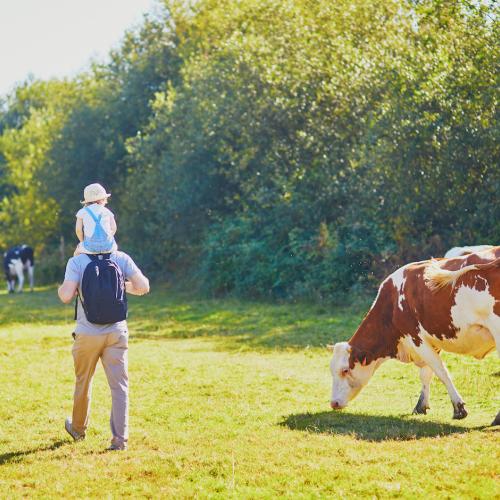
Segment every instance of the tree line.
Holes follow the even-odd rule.
[[[98,181],[113,193],[110,205],[118,220],[117,243],[157,278],[189,282],[210,293],[258,297],[326,299],[369,287],[402,262],[442,255],[448,247],[459,244],[497,243],[500,232],[499,194],[500,190],[498,103],[498,8],[495,3],[454,0],[244,0],[201,0],[190,2],[165,1],[155,15],[147,15],[139,27],[126,33],[106,63],[96,64],[72,79],[24,82],[3,99],[0,114],[0,248],[27,241],[41,253],[45,280],[61,279],[59,252],[62,236],[68,251],[75,244],[74,219],[85,184]]]

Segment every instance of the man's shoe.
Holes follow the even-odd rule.
[[[123,451],[127,450],[127,445],[124,444],[120,445],[113,443],[107,449],[107,451]]]
[[[65,420],[65,429],[71,436],[74,440],[75,441],[79,441],[85,439],[85,434],[83,434],[79,433],[72,428],[72,421],[68,416]]]

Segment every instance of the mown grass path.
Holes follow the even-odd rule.
[[[420,389],[417,368],[391,361],[382,366],[364,392],[343,412],[331,412],[328,405],[330,388],[329,357],[323,344],[348,338],[365,312],[366,304],[344,308],[291,305],[266,305],[233,301],[199,301],[171,294],[168,290],[154,290],[150,296],[131,300],[130,334],[131,428],[129,451],[122,453],[104,452],[110,438],[108,425],[110,398],[101,365],[94,381],[91,425],[86,442],[72,443],[63,428],[64,417],[71,413],[73,382],[71,350],[72,307],[59,305],[53,288],[14,296],[0,295],[0,497],[86,497],[269,498],[279,496],[294,498],[414,497],[441,498],[494,498],[500,496],[500,431],[487,427],[499,408],[500,364],[495,354],[482,361],[449,355],[444,356],[458,388],[467,403],[469,418],[459,422],[451,420],[452,408],[442,383],[433,382],[430,414],[426,416],[411,416]]]

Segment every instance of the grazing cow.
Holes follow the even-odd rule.
[[[15,283],[16,277],[18,281],[18,292],[22,291],[24,283],[24,271],[27,271],[30,282],[30,288],[33,292],[34,282],[34,253],[32,248],[26,245],[13,247],[4,254],[4,269],[7,282],[7,288],[9,293],[14,293]]]
[[[446,387],[450,396],[454,410],[453,418],[460,419],[467,417],[464,400],[457,391],[445,366],[439,356],[440,350],[469,355],[481,359],[496,348],[500,356],[500,245],[485,252],[475,253],[460,258],[430,260],[408,264],[391,274],[381,285],[374,303],[355,333],[348,342],[341,342],[332,347],[333,355],[330,366],[333,380],[331,403],[332,409],[341,409],[361,391],[378,367],[385,361],[392,358],[405,362],[413,362],[419,367],[422,389],[414,413],[426,414],[429,405],[431,375],[436,374]],[[500,412],[492,424],[500,425]]]
[[[444,257],[447,258],[457,257],[470,254],[492,249],[494,247],[491,245],[479,245],[475,246],[453,247],[445,253]]]

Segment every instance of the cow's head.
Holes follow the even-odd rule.
[[[332,391],[330,403],[333,409],[341,409],[347,406],[348,402],[355,398],[361,390],[368,382],[374,372],[376,363],[374,362],[367,364],[365,356],[360,360],[355,359],[352,355],[352,348],[348,342],[341,342],[329,347],[334,352],[330,364],[330,368],[332,376]]]

